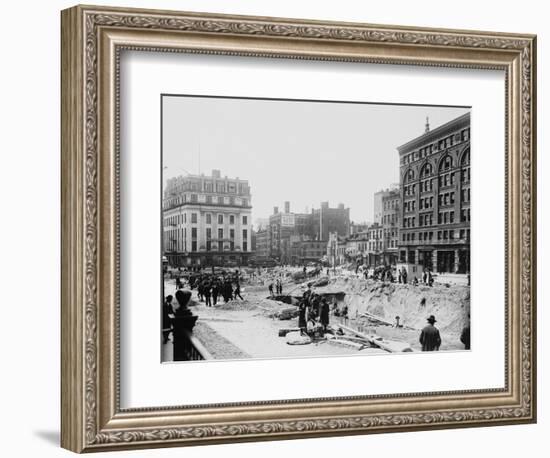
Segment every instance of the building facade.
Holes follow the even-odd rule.
[[[370,266],[377,266],[383,264],[383,226],[379,223],[375,223],[370,226],[367,232],[367,249],[365,253],[365,263]]]
[[[256,243],[255,258],[258,260],[264,260],[270,257],[270,234],[269,225],[267,227],[260,229],[256,232]]]
[[[381,221],[383,233],[382,234],[382,253],[383,263],[386,265],[393,265],[397,263],[398,257],[399,228],[400,206],[401,201],[399,188],[394,188],[385,193],[382,199],[382,214]]]
[[[314,209],[309,213],[291,213],[290,202],[286,201],[284,205],[284,211],[280,211],[278,207],[274,207],[273,213],[269,218],[268,233],[269,247],[267,251],[261,250],[257,253],[257,257],[265,256],[275,259],[284,264],[298,264],[319,261],[325,254],[329,233],[334,232],[343,238],[349,234],[350,226],[349,209],[342,204],[335,208],[330,208],[328,202],[323,202],[319,209]],[[314,242],[322,242],[319,246]],[[321,245],[323,249],[318,249]]]
[[[221,177],[220,170],[213,170],[211,176],[199,175],[191,175],[175,177],[168,180],[164,191],[163,206],[163,245],[164,253],[170,265],[177,266],[193,267],[245,265],[252,253],[251,238],[251,193],[248,181],[237,178]]]
[[[347,237],[342,237],[336,232],[331,232],[328,236],[328,240],[326,244],[326,253],[327,259],[329,264],[333,266],[339,265],[347,262],[346,247],[347,249]]]
[[[381,224],[382,223],[383,209],[383,200],[384,196],[388,193],[388,190],[382,190],[374,193],[373,206],[373,222]]]
[[[351,222],[350,225],[350,230],[349,234],[352,235],[358,233],[362,233],[368,230],[368,228],[370,225],[370,223],[362,222],[364,223],[359,223]]]
[[[369,242],[369,238],[368,225],[363,232],[355,232],[349,235],[346,239],[346,254],[350,262],[351,261],[360,262],[361,264],[367,262]]]
[[[306,240],[295,237],[291,243],[291,263],[297,265],[304,265],[308,263],[320,263],[326,254],[327,243],[326,241],[312,240]]]
[[[399,239],[398,246],[400,262],[428,268],[438,272],[457,273],[467,273],[470,269],[470,114],[467,113],[433,130],[427,124],[425,133],[398,148],[400,160],[400,195],[401,199]]]
[[[345,207],[341,202],[336,208],[329,208],[329,202],[321,202],[320,209],[313,209],[311,215],[311,222],[313,230],[313,236],[319,240],[323,240],[327,241],[330,233],[335,232],[342,237],[347,237],[350,233],[350,209]]]
[[[311,215],[304,213],[292,213],[290,207],[290,202],[286,201],[284,204],[284,212],[279,211],[279,207],[274,207],[273,213],[269,218],[269,233],[270,247],[268,256],[278,261],[283,264],[292,264],[292,242],[298,240],[306,240],[313,239],[313,229],[311,223]]]

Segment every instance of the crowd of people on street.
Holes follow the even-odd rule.
[[[401,284],[405,284],[409,283],[415,286],[421,284],[432,287],[434,284],[434,277],[430,269],[426,267],[424,268],[420,280],[416,275],[409,281],[409,275],[405,266],[398,268],[394,265],[381,265],[372,267],[369,265],[357,263],[355,266],[355,274],[364,278],[365,280],[370,279],[377,281],[387,282],[392,283],[397,282]],[[329,271],[327,268],[327,276]]]

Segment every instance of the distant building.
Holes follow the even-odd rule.
[[[333,266],[339,265],[346,262],[348,260],[346,254],[347,242],[347,238],[339,235],[337,232],[330,232],[329,235],[328,241],[326,245],[326,254],[329,264]]]
[[[350,228],[349,209],[340,204],[337,208],[330,208],[328,202],[323,202],[319,209],[312,209],[311,213],[297,213],[291,212],[290,204],[287,200],[284,204],[284,211],[280,211],[278,207],[274,207],[273,213],[269,218],[268,232],[269,244],[269,250],[259,249],[257,256],[264,255],[271,257],[284,264],[297,263],[309,262],[318,260],[324,256],[329,233],[336,232],[340,237],[348,236]],[[313,242],[322,242],[320,245]]]
[[[254,225],[256,229],[256,231],[259,231],[268,228],[269,224],[269,218],[256,218]]]
[[[382,220],[381,222],[383,230],[382,238],[383,242],[382,247],[383,263],[386,265],[395,265],[398,259],[398,255],[400,204],[401,200],[399,188],[395,188],[388,191],[382,198]]]
[[[301,239],[314,239],[311,223],[311,215],[303,213],[292,213],[290,210],[290,202],[284,202],[284,212],[279,211],[279,207],[274,207],[273,213],[269,218],[269,240],[270,246],[268,256],[273,258],[284,264],[288,264],[292,263],[292,255],[291,251],[292,245],[292,240],[297,240],[293,237],[298,237]]]
[[[291,264],[303,265],[311,262],[320,263],[326,254],[327,243],[326,241],[312,240],[305,240],[295,239],[291,241]]]
[[[256,245],[255,256],[257,260],[265,260],[271,256],[270,245],[270,232],[269,228],[262,228],[256,232]]]
[[[383,209],[383,205],[382,201],[384,196],[386,195],[388,191],[386,190],[377,191],[374,195],[373,218],[373,222],[381,224],[382,222]]]
[[[312,210],[312,224],[315,237],[319,240],[328,240],[329,234],[332,232],[336,232],[339,236],[344,237],[348,236],[350,232],[350,209],[345,207],[342,203],[335,208],[329,208],[329,202],[322,202],[320,208]]]
[[[366,260],[366,264],[371,266],[375,266],[383,264],[383,228],[381,224],[376,222],[370,226],[367,232],[367,249],[365,255]]]
[[[251,194],[248,181],[237,178],[221,177],[220,170],[213,170],[211,176],[199,175],[180,176],[169,179],[164,191],[163,206],[163,242],[164,254],[171,265],[195,267],[202,266],[221,266],[246,264],[252,252],[251,239]]]
[[[368,244],[369,240],[368,225],[365,231],[352,233],[351,235],[346,238],[346,248],[345,252],[349,260],[364,263],[368,252]]]
[[[439,272],[465,273],[470,271],[470,114],[468,113],[430,131],[428,125],[424,134],[398,147],[400,162],[400,189],[401,199],[399,241],[399,261],[421,267],[427,267]]]
[[[253,227],[251,230],[251,249],[252,253],[254,253],[256,252],[257,242],[256,232]]]
[[[361,233],[366,231],[370,225],[370,223],[362,222],[364,223],[359,223],[351,222],[350,225],[350,230],[349,234],[352,235],[357,233]]]

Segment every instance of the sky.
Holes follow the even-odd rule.
[[[269,217],[275,205],[281,209],[286,201],[291,201],[291,212],[302,212],[320,207],[320,202],[329,201],[331,208],[343,202],[350,210],[350,219],[356,222],[373,222],[373,193],[399,183],[399,159],[397,147],[424,133],[427,116],[432,129],[469,111],[470,108],[330,102],[233,99],[186,96],[162,96],[163,173],[164,184],[168,178],[189,173],[210,175],[213,169],[219,169],[222,176],[249,180],[252,197],[252,220]]]

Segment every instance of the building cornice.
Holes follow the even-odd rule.
[[[236,206],[215,204],[201,203],[200,204],[194,203],[190,203],[186,202],[181,204],[170,207],[162,210],[163,212],[167,212],[185,207],[194,210],[203,210],[202,206],[210,210],[218,210],[221,212],[226,211],[230,211],[241,212],[244,210],[251,210],[253,206]]]
[[[417,137],[402,145],[397,147],[397,149],[400,155],[406,154],[417,148],[436,141],[457,130],[466,127],[470,126],[470,111],[444,124]]]

